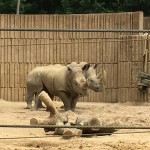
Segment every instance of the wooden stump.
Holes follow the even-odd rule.
[[[46,119],[41,119],[33,118],[30,120],[30,124],[33,125],[55,125],[57,121],[53,116],[53,118],[51,117],[50,119],[50,117]]]
[[[50,110],[50,115],[54,115],[58,114],[58,112],[53,102],[49,96],[45,91],[42,91],[38,96],[41,101],[47,106],[48,110]]]
[[[93,128],[90,126],[100,126],[100,122],[98,118],[94,117],[82,116],[78,116],[73,112],[68,111],[63,114],[60,114],[57,110],[53,102],[49,96],[46,92],[42,91],[39,95],[40,100],[45,104],[50,111],[50,115],[49,117],[45,119],[41,119],[33,118],[30,120],[30,124],[33,125],[53,125],[62,126],[67,125],[65,126],[76,125],[81,126],[81,129],[80,126],[77,130],[77,128],[44,128],[44,130],[45,132],[54,131],[54,134],[57,135],[62,135],[63,138],[70,138],[74,136],[82,136],[82,132],[83,134],[100,133],[106,133],[108,129],[105,129]],[[82,126],[89,126],[89,128],[82,128]],[[116,130],[113,129],[113,131],[111,128],[110,132],[112,133]]]
[[[82,130],[81,129],[71,128],[72,129],[66,128],[57,128],[54,133],[56,135],[62,135],[62,137],[66,139],[76,136],[82,136]]]
[[[57,110],[53,102],[49,96],[45,91],[42,91],[38,96],[41,101],[46,105],[50,112],[50,116],[49,117],[45,119],[41,119],[33,118],[30,120],[30,124],[33,125],[57,125],[59,124],[64,125],[64,123],[68,122],[68,118],[67,118],[66,114],[60,114]],[[52,128],[44,128],[45,133],[46,132],[50,131],[54,131],[56,129]]]

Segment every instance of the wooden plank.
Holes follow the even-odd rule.
[[[4,63],[1,63],[1,76],[0,77],[1,81],[0,79],[1,83],[1,87],[4,87],[5,85],[4,80],[5,82],[5,76],[4,69],[5,71]]]
[[[5,28],[4,23],[5,23],[4,20],[5,15],[0,15],[0,26],[1,28]],[[0,34],[2,39],[3,37],[4,39],[4,35],[5,31],[1,31],[0,33],[2,34]]]
[[[8,101],[12,101],[11,94],[12,96],[11,89],[13,88],[9,88],[8,86],[7,91],[7,99]]]
[[[25,28],[25,15],[21,15],[20,22],[20,28]],[[20,31],[20,38],[25,38],[25,36],[26,32],[22,31]]]
[[[48,28],[47,23],[48,25],[47,20],[47,15],[42,15],[42,28]],[[43,33],[43,37],[44,39],[47,38],[47,32],[41,32]]]
[[[50,54],[49,59],[50,57],[50,63],[53,64],[54,63],[54,59],[53,50],[54,45],[52,43],[54,42],[51,40],[49,40],[49,49],[50,53],[48,54]]]
[[[71,62],[72,56],[72,49],[71,44],[64,44],[64,40],[62,40],[61,52],[61,56],[62,55],[64,60],[64,64],[67,64],[70,60]],[[65,41],[67,42],[67,43],[71,41],[71,40],[66,39]]]
[[[4,87],[1,87],[1,99],[5,99],[4,95],[5,93],[4,94],[5,90],[4,92]]]
[[[35,63],[36,61],[37,52],[36,45],[36,39],[30,39],[30,45],[32,46],[29,47],[30,55],[32,63]]]
[[[8,14],[6,14],[4,18],[4,28],[8,28]],[[4,34],[4,38],[7,39],[8,37],[8,35],[9,31],[5,31]]]
[[[31,53],[33,53],[31,47],[30,43],[31,45],[31,40],[27,39],[24,39],[24,43],[23,41],[24,45],[24,58],[26,63],[30,63],[32,61],[30,60],[34,61],[31,59]],[[35,54],[34,52],[34,56],[35,58]]]
[[[8,87],[9,81],[8,75],[9,77],[8,70],[8,63],[4,63],[4,77],[5,75],[4,80],[4,87]]]
[[[40,42],[40,39],[36,39],[36,53],[37,51],[36,56],[36,63],[40,63],[40,58],[41,54],[40,45],[39,46]]]
[[[18,46],[18,60],[19,58],[18,62],[24,62],[24,45],[23,47],[24,41],[21,39],[19,39],[17,44]]]
[[[19,88],[18,91],[18,101],[23,101],[24,97],[23,96],[23,92],[24,88]]]
[[[22,14],[21,16],[19,15],[14,15],[14,28],[24,28],[21,26],[21,22],[25,22],[22,20],[24,19]],[[14,38],[22,38],[20,37],[24,35],[24,32],[18,31],[14,31]]]
[[[5,62],[5,40],[4,39],[0,39],[1,43],[1,49],[0,53],[1,51],[1,57],[0,55],[1,59],[0,62]]]
[[[65,28],[64,25],[64,21],[67,21],[65,19],[67,18],[63,15],[58,15],[58,29],[64,29]],[[59,32],[58,35],[58,39],[61,39],[68,38],[64,36],[64,32]]]
[[[57,15],[53,15],[53,28],[56,29],[57,27]],[[56,40],[57,38],[57,32],[53,32],[53,40]]]
[[[47,18],[48,24],[48,28],[53,29],[54,28],[53,25],[53,15],[48,15],[48,20]],[[53,39],[53,35],[54,33],[53,32],[49,32],[48,37],[48,38]]]
[[[24,70],[25,72],[24,67],[24,63],[19,63],[19,87],[24,87],[25,85],[25,73]]]
[[[56,64],[57,62],[57,40],[55,40],[53,46],[53,51],[52,55],[53,59],[53,63]]]
[[[42,45],[43,41],[43,38],[40,39],[38,44],[39,44],[40,58],[40,63],[43,64],[44,64],[45,56],[45,52],[44,45]]]
[[[75,62],[79,62],[78,49],[78,45],[79,39],[75,39],[74,43],[75,41],[74,48],[74,57],[73,59]]]
[[[54,63],[62,63],[61,60],[62,62],[61,57],[61,51],[60,44],[60,40],[57,40],[56,51],[56,62]]]
[[[41,28],[42,26],[42,16],[40,15],[34,15],[34,19],[35,25],[34,23],[35,27],[36,28]],[[42,34],[41,36],[41,32],[35,31],[34,39],[35,38],[41,38]]]
[[[13,44],[12,49],[12,55],[13,53],[12,58],[12,62],[19,62],[19,52],[18,39],[12,39],[12,46]]]
[[[5,58],[7,62],[12,62],[12,56],[13,54],[12,49],[12,45],[11,47],[12,43],[12,39],[7,39],[6,43],[7,41],[7,45],[5,42],[6,49],[5,50],[6,53],[5,54],[7,58]]]
[[[49,39],[46,38],[44,41],[45,45],[44,47],[45,49],[45,61],[44,62],[49,64],[50,62],[50,56],[49,43]]]
[[[110,29],[110,17],[108,13],[106,13],[105,18],[105,29]],[[110,38],[110,32],[106,32],[105,34],[105,38],[108,39]]]
[[[14,74],[15,76],[14,72],[15,68],[15,64],[14,63],[10,63],[10,88],[14,88]]]
[[[19,89],[18,88],[14,88],[14,101],[17,101],[18,103],[19,99]]]
[[[15,52],[14,39],[11,39],[11,48],[10,46],[11,50],[11,63],[15,62]]]
[[[138,12],[132,13],[133,17],[132,19],[133,21],[132,25],[132,29],[141,29],[142,31],[143,27],[143,12],[141,11],[142,12]],[[137,34],[137,33],[136,32],[136,34]],[[139,34],[140,34],[140,33],[139,32]]]
[[[15,15],[10,15],[9,13],[8,18],[8,28],[15,28]],[[16,31],[12,31],[8,32],[8,38],[14,38],[15,32]]]
[[[14,86],[17,87],[19,86],[19,74],[18,76],[19,72],[19,64],[17,63],[15,63],[14,76],[15,80],[14,78],[14,84],[15,82]]]
[[[143,27],[145,30],[149,30],[150,28],[150,17],[144,17],[144,18],[143,22],[144,20],[143,25],[144,23]]]

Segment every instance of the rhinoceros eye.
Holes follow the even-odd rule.
[[[94,82],[94,80],[92,79],[89,80],[92,82]]]
[[[76,82],[75,80],[75,85],[78,86],[77,80]]]

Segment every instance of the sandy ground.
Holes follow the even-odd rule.
[[[107,135],[103,136],[81,137],[74,137],[70,139],[64,139],[60,136],[54,136],[50,134],[46,134],[43,129],[23,128],[6,128],[0,127],[0,150],[50,150],[48,149],[55,150],[71,150],[69,149],[78,150],[138,150],[150,150],[150,130],[119,130],[113,134],[109,136]],[[97,103],[86,103],[78,102],[76,111],[74,112],[78,115],[83,115],[85,114],[91,116],[95,116],[99,118],[102,124],[132,125],[139,126],[150,126],[150,108],[149,104],[135,105],[127,103],[125,104],[119,104]],[[38,111],[33,111],[25,109],[27,103],[23,102],[8,102],[0,99],[0,124],[26,125],[30,125],[30,119],[34,117],[37,118],[46,118],[49,116],[49,112],[46,112],[44,108]],[[63,104],[60,102],[54,102],[60,112],[61,111],[60,106]]]

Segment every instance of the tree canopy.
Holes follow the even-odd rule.
[[[114,12],[126,12],[139,11],[143,11],[145,16],[150,16],[150,0],[103,0],[20,0],[21,2],[20,9],[20,13],[23,14],[82,14],[95,13]],[[0,0],[0,12],[1,14],[5,14],[16,13],[17,1],[18,0]]]

